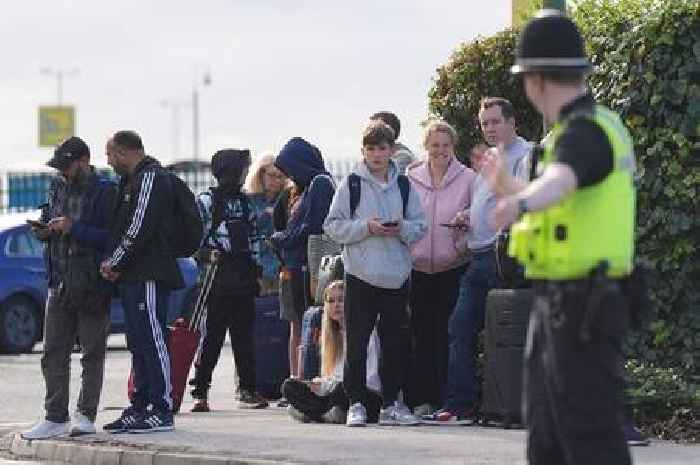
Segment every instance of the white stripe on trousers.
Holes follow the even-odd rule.
[[[146,281],[145,286],[146,306],[151,326],[152,334],[160,362],[162,375],[164,382],[164,399],[171,410],[172,408],[172,395],[171,374],[170,359],[156,311],[157,307],[156,281]]]

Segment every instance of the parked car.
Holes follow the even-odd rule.
[[[0,352],[11,353],[30,352],[35,343],[43,337],[44,312],[47,293],[47,275],[43,253],[44,245],[34,237],[26,220],[37,219],[40,214],[36,211],[24,213],[14,213],[0,216]],[[187,287],[171,293],[168,319],[169,323],[181,315],[189,315],[196,299],[197,267],[193,258],[177,259]],[[111,333],[124,332],[124,312],[120,299],[115,297],[111,305]]]

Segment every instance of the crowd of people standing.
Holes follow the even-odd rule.
[[[486,145],[477,142],[461,162],[456,153],[457,131],[445,121],[431,119],[424,129],[421,158],[399,143],[400,121],[387,110],[371,115],[361,136],[361,156],[349,176],[337,183],[325,167],[322,151],[301,136],[290,139],[277,155],[263,154],[252,163],[249,150],[223,149],[213,154],[211,168],[218,185],[196,197],[203,230],[198,262],[218,268],[207,301],[206,327],[195,365],[193,384],[194,412],[206,412],[213,371],[229,330],[237,374],[237,402],[240,408],[266,408],[269,402],[257,394],[255,382],[255,296],[279,292],[280,318],[289,322],[289,378],[281,388],[295,419],[361,426],[374,421],[382,425],[471,424],[478,419],[480,394],[477,379],[478,336],[483,327],[488,292],[503,285],[496,249],[500,236],[512,227],[511,250],[534,282],[535,302],[526,357],[526,422],[529,428],[528,454],[532,463],[629,463],[620,423],[621,377],[600,371],[620,364],[617,350],[624,327],[623,297],[604,295],[601,305],[610,309],[600,327],[608,339],[578,338],[565,322],[580,320],[581,292],[595,269],[614,284],[631,272],[633,195],[629,167],[634,165],[627,132],[613,113],[596,105],[582,82],[589,65],[576,26],[563,16],[547,13],[534,18],[522,34],[514,73],[525,73],[525,92],[547,121],[555,124],[541,161],[533,160],[534,145],[517,135],[516,110],[504,97],[483,97],[478,117]],[[106,143],[108,162],[121,177],[119,185],[99,178],[89,164],[89,148],[76,137],[59,146],[49,164],[62,172],[61,182],[52,187],[42,221],[32,228],[39,239],[48,242],[50,289],[42,367],[47,386],[46,419],[24,435],[30,439],[93,432],[103,370],[109,292],[116,291],[124,302],[136,390],[130,406],[103,429],[112,432],[168,431],[174,428],[165,314],[170,290],[183,286],[175,259],[173,231],[174,183],[168,172],[145,152],[140,136],[131,131],[119,131]],[[308,252],[310,237],[319,235],[341,247],[345,279],[331,282],[323,293],[320,378],[300,379],[299,350],[303,316],[312,301]],[[547,262],[550,247],[538,235],[556,218],[556,240],[565,244],[569,236],[590,227],[588,214],[611,218],[592,198],[602,199],[611,192],[623,220],[615,220],[618,248],[602,247],[573,260],[580,249],[568,250],[570,261]],[[83,346],[83,391],[71,425],[68,421],[67,359],[77,333]],[[563,384],[569,393],[581,394],[581,385],[597,393],[596,420],[580,409],[582,400],[556,391]],[[575,374],[568,366],[547,364],[559,358],[586,362]],[[552,34],[565,39],[554,47],[544,42]],[[583,139],[596,154],[588,158],[581,152]],[[601,446],[595,451],[585,448],[591,437]],[[542,162],[536,180],[532,164]],[[408,334],[410,353],[402,350]]]

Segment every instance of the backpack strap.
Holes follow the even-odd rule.
[[[355,213],[361,197],[361,179],[357,174],[351,173],[348,177],[348,182],[350,198],[350,210],[351,218],[355,216]],[[410,190],[410,182],[407,176],[403,175],[399,175],[397,181],[402,200],[402,212],[404,219],[406,216]]]
[[[350,206],[350,214],[351,218],[354,218],[357,207],[358,207],[361,195],[361,179],[356,173],[352,173],[348,175],[349,198]]]
[[[410,191],[410,183],[408,178],[404,175],[398,175],[397,181],[401,195],[402,201],[402,210],[403,218],[407,217],[406,216],[407,209]]]

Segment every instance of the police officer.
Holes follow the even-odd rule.
[[[619,284],[632,270],[634,243],[635,194],[633,184],[634,157],[631,138],[617,114],[595,103],[584,84],[584,78],[591,66],[584,53],[583,42],[576,25],[558,12],[544,9],[524,28],[519,40],[513,74],[523,74],[526,94],[545,119],[554,123],[538,168],[539,177],[516,192],[501,199],[493,213],[494,225],[501,226],[514,222],[509,252],[525,266],[526,277],[533,280],[535,293],[525,357],[525,417],[528,429],[528,457],[531,464],[630,464],[630,456],[618,418],[623,384],[621,342],[627,326],[629,310]]]

